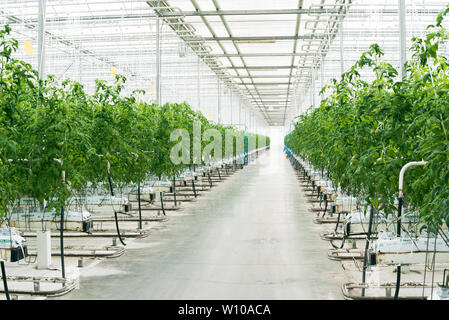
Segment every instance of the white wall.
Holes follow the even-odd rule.
[[[283,127],[266,127],[265,129],[266,134],[271,138],[271,146],[273,147],[284,146],[285,128]]]

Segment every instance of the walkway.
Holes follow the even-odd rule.
[[[81,278],[80,289],[61,299],[290,299],[341,299],[340,286],[340,265],[327,259],[328,243],[319,239],[320,226],[314,225],[292,168],[279,147],[264,153],[258,160],[217,187],[164,224],[162,229],[153,231],[148,238],[136,240],[121,258],[104,261]]]

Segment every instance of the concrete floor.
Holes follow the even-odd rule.
[[[285,158],[280,146],[275,147],[261,155],[259,159],[200,198],[196,203],[188,204],[184,210],[175,214],[158,230],[153,231],[148,238],[137,240],[130,244],[122,257],[105,261],[90,270],[81,271],[80,289],[60,298],[62,299],[254,299],[258,300],[267,299],[342,299],[340,288],[343,278],[340,263],[331,261],[327,258],[328,243],[319,238],[320,227],[314,224],[293,169]]]

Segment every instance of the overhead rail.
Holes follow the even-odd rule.
[[[184,18],[188,15],[179,8],[174,9],[165,1],[154,0],[152,1],[147,1],[147,3],[154,11],[158,18],[163,18],[164,20],[170,27],[192,50],[216,75],[221,80],[228,85],[229,89],[235,92],[236,95],[240,97],[243,101],[247,101],[247,98],[238,87],[234,86],[229,74],[228,74],[221,68],[222,62],[208,56],[208,54],[212,51],[211,47],[206,44],[204,39],[195,34],[195,28],[190,24],[186,22]]]

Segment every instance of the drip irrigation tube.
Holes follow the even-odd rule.
[[[328,204],[327,194],[325,194],[325,208],[323,213],[322,218],[324,218],[327,212]],[[335,208],[334,206],[332,210],[334,211],[334,207]],[[333,211],[332,213],[334,213]]]
[[[341,212],[338,213],[337,223],[335,229],[335,234],[337,232],[339,225],[340,224]]]
[[[411,162],[405,165],[401,170],[399,177],[399,188],[398,211],[397,232],[397,236],[400,237],[401,235],[401,221],[403,201],[403,189],[404,177],[405,173],[410,167],[417,166],[423,166],[427,165],[427,162],[423,160],[424,161],[415,162]],[[397,268],[397,276],[395,292],[394,299],[397,300],[399,296],[400,285],[401,275],[401,266],[400,264]]]
[[[65,270],[64,251],[64,240],[63,236],[64,226],[64,209],[62,206],[61,210],[60,225],[60,248],[61,264],[62,278],[65,279]]]
[[[344,235],[340,247],[334,245],[333,240],[330,241],[331,244],[334,249],[343,249],[343,248],[345,244],[345,240],[346,242],[347,237],[348,236]]]
[[[115,223],[118,236],[119,239],[121,243],[125,246],[126,246],[126,243],[124,243],[123,239],[122,239],[119,227],[118,219],[117,215],[117,211],[114,210]]]
[[[208,172],[208,178],[210,186],[211,189],[212,187],[212,183],[210,175],[210,172]]]
[[[401,279],[401,265],[399,265],[396,270],[397,274],[396,284],[395,288],[395,292],[394,299],[397,300],[399,296],[400,285]]]
[[[177,206],[176,191],[176,180],[177,179],[173,178],[173,188],[174,200],[174,204],[175,208]]]
[[[10,300],[9,290],[8,288],[7,279],[6,275],[5,264],[3,260],[0,261],[1,266],[1,270],[3,282],[5,294],[7,300]]]
[[[140,184],[140,180],[138,183],[138,190],[137,188],[138,196],[138,203],[139,219],[139,229],[142,230],[142,220],[141,203],[141,199]]]
[[[368,230],[365,247],[364,258],[363,270],[362,277],[362,283],[365,284],[366,280],[366,270],[368,266],[368,250],[371,237],[372,226],[374,214],[374,209],[371,205],[370,211],[370,215],[369,219]],[[365,288],[363,288],[362,291],[362,296],[365,296]]]
[[[369,237],[370,239],[371,235],[371,231],[369,235],[368,234],[367,232],[359,233],[350,233],[349,229],[345,228],[344,227],[344,232],[341,246],[339,247],[335,246],[333,243],[333,241],[330,241],[334,249],[343,249],[343,248],[345,244],[346,239],[348,239],[352,234],[352,236],[365,235]]]
[[[114,215],[116,228],[118,237],[121,243],[125,246],[126,246],[126,242],[125,244],[121,236],[118,219],[117,214],[117,212],[114,208]],[[110,190],[111,196],[114,196],[114,194],[111,177],[110,178],[109,169],[108,171],[108,176],[107,174]]]
[[[108,178],[107,176],[110,189],[110,192],[113,197],[114,195],[114,193],[112,185],[112,181],[110,176],[108,172]]]
[[[401,238],[401,221],[402,213],[403,199],[401,195],[398,200],[398,212],[397,231],[397,236]],[[399,265],[396,270],[397,276],[396,282],[394,299],[397,300],[399,296],[400,287],[401,275],[401,265]]]
[[[164,216],[166,216],[164,205],[163,198],[163,194],[164,193],[160,192],[160,199],[162,211]]]
[[[194,180],[192,180],[192,188],[194,193],[194,197],[197,198],[197,195],[195,185]]]

